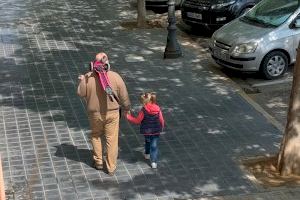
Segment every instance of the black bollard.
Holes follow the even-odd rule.
[[[175,0],[169,0],[168,3],[168,22],[169,24],[167,29],[168,31],[167,42],[164,54],[164,58],[177,58],[182,56],[182,53],[179,45],[177,41],[176,34],[176,26],[175,7]]]

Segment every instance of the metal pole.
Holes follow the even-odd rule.
[[[169,24],[167,29],[168,31],[167,42],[164,54],[164,58],[177,58],[182,56],[182,53],[179,45],[176,38],[176,26],[175,7],[175,0],[169,0],[168,3],[168,22]]]

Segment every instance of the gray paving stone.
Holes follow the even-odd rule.
[[[39,200],[46,198],[45,197],[43,192],[33,192],[32,194],[32,198],[36,200],[40,199]]]

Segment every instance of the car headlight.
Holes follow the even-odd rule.
[[[214,47],[215,45],[216,40],[213,38],[212,37],[209,41],[209,47]]]
[[[235,46],[232,53],[236,55],[243,54],[254,53],[258,45],[257,43],[253,42],[249,43],[241,44]]]
[[[235,0],[227,2],[222,1],[216,4],[213,4],[211,7],[211,9],[219,9],[233,4],[237,1]]]

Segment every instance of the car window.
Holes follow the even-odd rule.
[[[299,6],[299,1],[297,0],[276,0],[278,1],[270,0],[265,0],[263,1],[262,1],[243,17],[247,18],[246,19],[255,21],[259,23],[271,26],[279,26],[287,20],[296,10]]]

